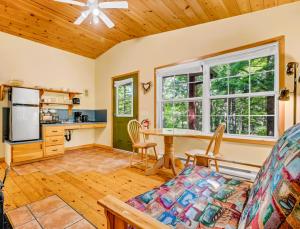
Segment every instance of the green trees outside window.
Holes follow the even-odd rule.
[[[117,115],[122,116],[127,116],[132,114],[132,107],[133,103],[132,99],[133,93],[133,84],[131,83],[126,83],[128,84],[121,85],[117,87]]]
[[[174,128],[185,129],[202,130],[202,106],[203,84],[203,73],[194,73],[192,74],[187,74],[163,77],[162,84],[162,95],[163,99],[168,101],[162,102],[163,122],[163,128]]]
[[[229,63],[213,65],[208,63],[205,67],[205,75],[201,72],[197,73],[173,75],[162,77],[161,90],[161,98],[162,128],[169,128],[189,129],[202,131],[205,125],[206,132],[214,132],[217,127],[220,123],[226,123],[226,133],[230,135],[275,136],[276,108],[275,77],[276,73],[275,54],[240,60]],[[203,124],[205,118],[208,122]],[[204,60],[203,65],[207,64]],[[205,108],[205,116],[203,116],[204,112]]]
[[[275,96],[258,96],[260,92],[270,92],[274,91],[274,72],[275,70],[274,55],[262,57],[233,63],[212,66],[210,69],[210,74],[211,86],[210,95],[217,97],[219,96],[227,98],[211,99],[210,104],[211,102],[211,131],[213,132],[220,122],[224,122],[227,123],[227,127],[226,132],[230,134],[269,136],[274,136],[274,118]]]

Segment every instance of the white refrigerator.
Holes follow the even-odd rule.
[[[40,138],[39,110],[39,90],[22,88],[17,88],[13,87],[11,90],[10,109],[10,141],[23,141],[36,140]]]

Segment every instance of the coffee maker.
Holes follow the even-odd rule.
[[[81,120],[82,112],[74,112],[74,122],[81,122]]]

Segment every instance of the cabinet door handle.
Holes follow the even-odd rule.
[[[54,140],[53,141],[53,142],[57,142],[59,140],[56,139]]]
[[[51,150],[54,152],[55,152],[58,150],[56,149]]]
[[[59,132],[56,130],[51,131],[54,133],[55,133]]]

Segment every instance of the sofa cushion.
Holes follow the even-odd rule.
[[[228,178],[205,167],[195,166],[188,166],[175,178],[167,182],[161,186],[136,197],[126,202],[144,213],[148,214],[162,222],[175,228],[203,228],[207,227],[226,228],[237,228],[240,216],[247,198],[247,194],[249,189],[249,183],[232,178]]]
[[[259,172],[255,180],[246,205],[239,223],[239,228],[300,228],[300,207],[299,203],[300,197],[300,122],[299,124],[287,130],[274,147],[270,155],[265,162],[262,168]]]

